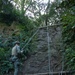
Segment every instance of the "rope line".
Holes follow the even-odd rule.
[[[65,51],[64,53],[64,48],[62,36],[61,34],[62,45],[61,43],[62,55],[62,68],[61,72],[64,71],[64,62],[65,54],[64,56]],[[63,31],[62,29],[61,31]],[[61,73],[61,75],[62,75],[62,74]]]
[[[47,25],[47,26],[38,27],[36,30],[36,31],[30,38],[27,43],[23,46],[22,50],[25,48],[32,39],[37,33],[39,30],[40,29],[46,27],[46,28],[50,26],[51,25]],[[54,26],[58,25],[56,24],[57,25],[52,25]]]
[[[48,45],[48,55],[49,67],[49,75],[52,75],[50,73],[51,71],[51,67],[50,63],[51,65],[50,61],[51,57],[50,46],[51,38],[49,37],[48,24],[48,18],[46,18],[46,22],[47,30],[47,37],[48,41],[47,39]],[[46,9],[46,13],[48,13],[48,11],[52,11],[50,10],[52,9],[48,10],[48,7],[51,7],[51,0],[48,0],[48,4]]]
[[[48,32],[49,28],[48,27],[50,26],[46,26],[47,28],[47,36],[48,48],[48,54],[49,66],[49,72],[46,74],[50,75],[57,74],[58,73],[59,75],[68,74],[66,73],[70,74],[75,73],[75,70],[71,71],[65,71],[63,70],[64,68],[64,52],[62,52],[62,70],[61,71],[57,72],[51,72],[51,70],[50,63],[51,65],[50,61],[51,57],[50,46],[51,39],[49,35],[49,30]],[[26,46],[23,46],[22,50],[26,47],[35,35],[36,35],[40,28],[38,28],[34,34],[33,34],[25,45]],[[63,51],[64,49],[62,45]],[[38,72],[37,74],[39,74]]]
[[[23,46],[22,50],[27,46],[32,39],[37,33],[39,30],[39,28],[38,28],[35,33],[31,36],[27,43]]]
[[[50,75],[51,68],[50,65],[51,54],[50,51],[50,42],[49,44],[50,40],[48,29],[48,25],[47,27],[47,37],[48,41],[47,39],[48,45],[48,54],[49,66],[49,75]]]
[[[53,72],[47,73],[49,72],[44,73],[40,73],[28,74],[24,74],[27,75],[50,75],[48,74],[53,75],[61,75],[61,71],[57,72]],[[62,74],[67,75],[71,75],[75,73],[75,69],[74,71],[62,71]]]
[[[49,31],[48,30],[49,30],[48,26],[49,28],[48,24],[46,27],[47,28],[47,37],[48,49],[48,55],[49,67],[49,75],[50,75],[51,72],[51,65],[50,67],[51,61],[50,63],[51,56],[50,45],[51,39],[49,35]],[[23,46],[22,50],[26,47],[35,35],[36,35],[40,28],[38,26],[38,30],[37,28],[36,32],[34,32],[34,33],[30,38],[27,43]],[[63,67],[64,65],[63,58],[64,60],[63,55],[62,53],[62,69],[59,74],[62,75],[63,73]],[[53,75],[53,73],[51,74],[52,75]]]

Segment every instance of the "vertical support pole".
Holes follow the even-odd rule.
[[[48,55],[49,67],[49,75],[50,75],[51,70],[50,63],[51,54],[50,53],[50,42],[49,44],[50,40],[48,29],[48,25],[47,27],[47,37],[48,41],[47,39],[48,45]]]
[[[47,27],[47,43],[48,43],[48,61],[49,61],[49,75],[52,75],[50,73],[51,72],[51,68],[50,65],[51,63],[50,63],[50,59],[51,59],[51,52],[50,52],[50,42],[51,42],[51,38],[49,37],[49,31],[48,30],[50,30],[48,29],[48,18],[46,17],[46,20],[45,23]],[[53,74],[52,74],[53,75]]]
[[[61,63],[62,66],[61,71],[61,75],[63,75],[62,72],[63,70],[64,72],[64,62],[65,54],[63,42],[62,36],[61,34],[62,45],[61,43],[62,55],[62,65]],[[63,31],[61,28],[61,33],[62,35],[62,31]],[[65,74],[66,74],[66,73],[65,72]]]

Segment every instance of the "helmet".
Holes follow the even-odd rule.
[[[15,41],[14,44],[20,44],[20,42],[19,41]]]

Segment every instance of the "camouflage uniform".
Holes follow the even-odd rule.
[[[12,60],[14,64],[14,75],[18,75],[19,65],[20,64],[19,59],[17,56],[19,52],[20,53],[21,52],[19,44],[18,40],[17,42],[16,40],[15,45],[12,49]]]

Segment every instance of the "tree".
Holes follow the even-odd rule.
[[[60,3],[61,13],[61,21],[63,24],[63,38],[65,46],[65,59],[63,60],[66,60],[65,64],[67,65],[65,67],[69,70],[74,70],[75,68],[75,62],[74,64],[75,58],[75,40],[74,42],[75,38],[75,0],[64,0],[66,1],[62,1],[61,5]]]

